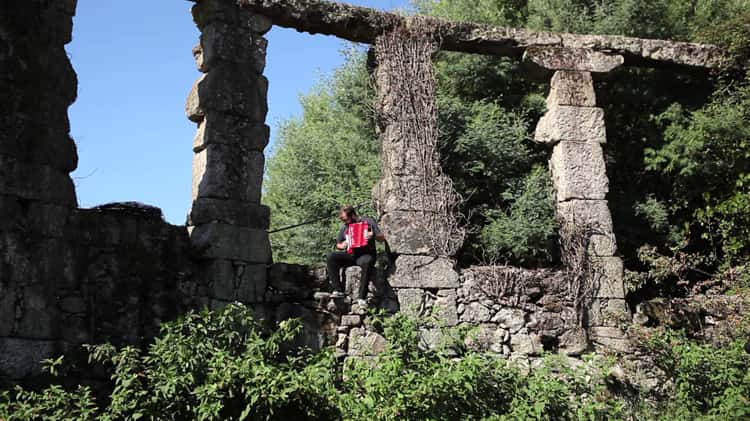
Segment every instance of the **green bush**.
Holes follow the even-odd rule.
[[[744,340],[736,340],[723,347],[712,344],[703,344],[688,340],[682,333],[667,331],[653,337],[649,342],[649,346],[657,356],[656,363],[673,382],[670,399],[662,405],[663,419],[674,420],[695,419],[718,420],[737,420],[750,418],[750,355],[744,351]]]
[[[423,346],[418,322],[400,313],[392,317],[376,318],[373,325],[380,326],[389,343],[383,352],[373,357],[348,358],[344,364],[337,363],[330,349],[314,355],[291,347],[302,326],[298,321],[283,321],[276,332],[268,332],[254,320],[249,309],[236,303],[218,312],[191,313],[179,321],[165,324],[159,338],[145,351],[130,347],[118,350],[109,345],[90,347],[90,360],[105,364],[112,371],[111,396],[97,400],[89,387],[81,386],[68,392],[57,384],[40,391],[14,390],[0,391],[0,418],[6,421],[35,420],[239,420],[243,419],[444,420],[466,419],[509,420],[742,419],[750,414],[750,355],[745,354],[739,341],[722,348],[692,342],[673,332],[655,336],[648,344],[656,355],[656,364],[666,373],[670,391],[669,399],[655,407],[634,405],[612,392],[611,360],[591,355],[572,367],[564,356],[547,356],[540,367],[527,371],[497,356],[466,350],[466,329],[438,329],[442,342],[432,350]],[[60,359],[50,363],[51,371],[56,372],[62,363]]]
[[[555,218],[555,209],[550,178],[547,170],[540,166],[536,166],[523,182],[520,190],[508,211],[496,210],[488,212],[487,217],[488,223],[482,230],[480,234],[480,244],[485,260],[492,262],[501,261],[510,261],[514,263],[529,264],[549,263],[552,259],[551,249],[557,230],[557,224]]]

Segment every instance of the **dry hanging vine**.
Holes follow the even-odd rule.
[[[382,140],[383,178],[378,196],[380,196],[379,211],[383,213],[398,211],[411,213],[410,229],[429,240],[431,252],[439,256],[452,256],[463,243],[465,232],[458,208],[463,199],[455,192],[451,179],[442,172],[438,150],[438,112],[436,94],[436,77],[431,57],[439,49],[439,41],[429,34],[435,33],[428,19],[412,18],[408,28],[400,28],[379,37],[375,45],[375,53],[377,58],[376,81],[378,86],[377,115]]]

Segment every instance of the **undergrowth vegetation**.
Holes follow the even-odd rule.
[[[470,331],[442,330],[443,343],[429,350],[421,341],[417,321],[400,314],[392,317],[376,316],[389,344],[383,353],[373,357],[349,358],[342,364],[330,349],[315,353],[291,346],[303,326],[296,320],[283,321],[274,332],[264,329],[246,306],[233,303],[221,311],[192,313],[177,321],[164,324],[160,336],[146,349],[100,345],[89,348],[90,362],[104,365],[112,375],[104,395],[84,385],[68,389],[56,384],[35,392],[18,388],[0,392],[0,418],[7,421],[32,420],[287,420],[294,419],[391,420],[395,419],[434,420],[479,419],[494,420],[741,419],[750,413],[750,403],[747,398],[750,387],[750,357],[735,340],[720,348],[694,343],[677,333],[665,331],[652,335],[647,343],[656,354],[656,364],[665,372],[667,399],[659,403],[635,403],[618,395],[627,389],[614,369],[614,360],[592,355],[572,366],[561,356],[547,356],[541,365],[530,369],[491,355],[474,352],[462,344]],[[62,378],[67,373],[63,358],[47,362],[48,369]]]

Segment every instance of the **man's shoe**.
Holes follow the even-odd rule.
[[[346,294],[340,291],[335,291],[331,293],[331,298],[335,298],[337,299],[346,297]]]

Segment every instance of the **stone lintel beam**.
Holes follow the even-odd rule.
[[[426,21],[434,27],[434,32],[442,41],[441,49],[459,52],[507,56],[521,58],[527,48],[534,46],[561,47],[594,50],[623,56],[625,66],[664,67],[685,71],[706,70],[720,68],[729,62],[728,55],[724,49],[713,45],[615,36],[556,33],[465,22],[454,22],[433,18],[420,17],[421,25]],[[274,24],[313,34],[333,35],[351,41],[372,44],[378,36],[399,27],[409,27],[413,18],[369,8],[322,0],[236,0],[239,5],[271,19]]]
[[[546,76],[546,80],[554,71],[570,71],[602,74],[610,72],[623,65],[624,59],[623,55],[601,52],[586,48],[575,48],[543,46],[531,46],[525,50],[522,60],[535,73]]]

